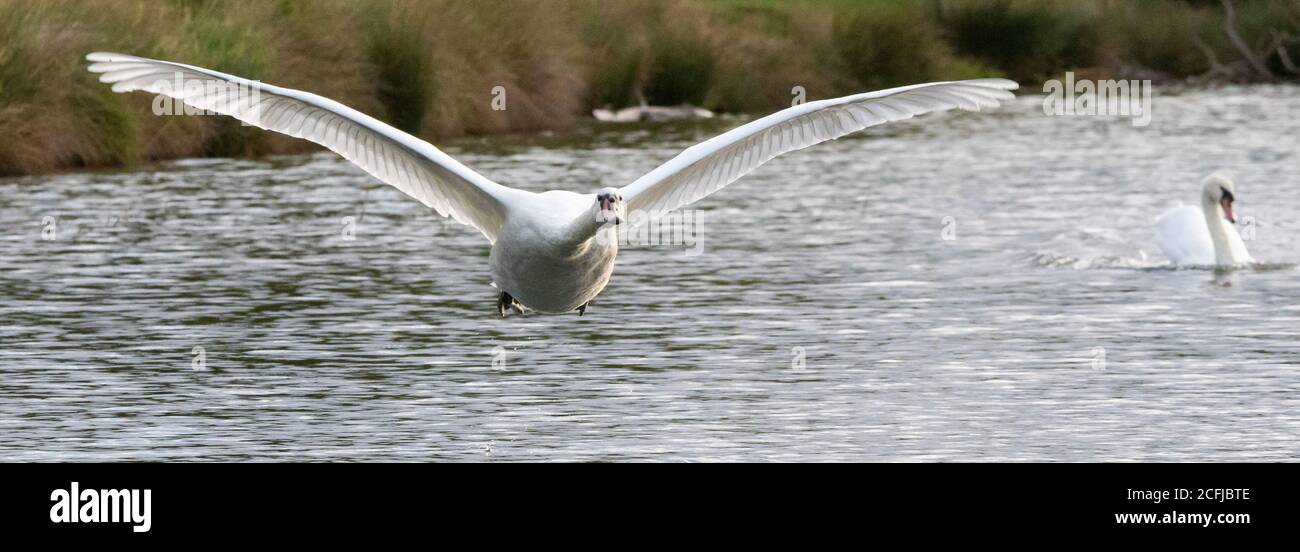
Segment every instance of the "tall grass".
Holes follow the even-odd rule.
[[[849,72],[862,86],[870,88],[891,86],[926,80],[966,78],[994,72],[981,70],[977,63],[958,57],[953,48],[945,39],[945,30],[931,13],[901,4],[867,4],[855,10],[842,10],[836,18],[833,35],[833,40]]]
[[[433,69],[432,50],[424,40],[420,31],[424,24],[422,12],[403,6],[390,5],[376,11],[368,39],[369,54],[375,66],[376,76],[376,91],[383,106],[385,118],[394,126],[409,133],[420,134],[424,119],[432,100],[432,87]]]
[[[326,95],[431,141],[458,135],[570,128],[580,123],[593,107],[690,103],[721,111],[765,112],[789,105],[793,87],[802,87],[813,99],[920,81],[1002,75],[1032,85],[1066,70],[1086,68],[1098,75],[1156,74],[1168,77],[1260,78],[1225,34],[1221,3],[1205,0],[498,0],[24,0],[0,0],[0,174],[23,174],[83,166],[112,166],[183,156],[252,155],[304,151],[315,146],[215,117],[156,117],[145,94],[116,95],[85,71],[84,53],[103,49],[180,61]],[[1300,3],[1293,0],[1236,0],[1236,29],[1276,78],[1297,79],[1286,64],[1300,61]],[[506,90],[506,110],[492,109],[493,88]]]
[[[699,5],[680,1],[646,0],[626,0],[622,2],[603,3],[586,13],[583,27],[586,45],[594,54],[588,73],[591,89],[590,98],[595,106],[619,107],[636,104],[643,100],[651,104],[670,105],[685,103],[704,104],[717,70],[718,44],[713,43],[717,33],[707,25],[707,14]]]

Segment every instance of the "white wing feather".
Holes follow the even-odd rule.
[[[801,104],[748,123],[690,148],[622,189],[628,210],[656,212],[670,211],[699,200],[732,182],[778,155],[807,147],[879,124],[910,118],[917,115],[956,108],[971,111],[995,107],[1015,96],[1009,91],[1018,88],[1017,83],[1002,79],[978,79],[974,80],[920,84]]]
[[[1183,206],[1167,210],[1157,219],[1155,236],[1157,244],[1165,255],[1175,266],[1212,266],[1216,264],[1215,248],[1201,208],[1192,206]]]
[[[266,84],[194,66],[113,53],[88,53],[89,70],[100,74],[99,81],[112,84],[113,92],[144,91],[171,97],[193,107],[231,116],[251,125],[311,141],[334,151],[380,180],[399,189],[442,215],[479,229],[493,243],[505,219],[505,202],[513,195],[527,193],[497,184],[456,161],[430,144],[337,102],[311,93]],[[231,87],[222,85],[238,85],[257,92],[248,94],[229,93]]]

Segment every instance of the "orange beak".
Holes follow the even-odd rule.
[[[1236,221],[1232,206],[1233,200],[1229,197],[1225,197],[1219,202],[1224,212],[1226,220],[1235,224]]]

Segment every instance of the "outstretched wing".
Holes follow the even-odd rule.
[[[497,184],[453,159],[430,144],[337,102],[311,93],[266,84],[194,66],[113,53],[91,53],[85,57],[91,64],[88,70],[100,74],[99,81],[112,84],[113,92],[144,91],[173,98],[193,107],[230,116],[254,126],[309,140],[336,152],[380,180],[399,189],[442,215],[479,229],[490,241],[494,241],[503,223],[507,198],[523,192]]]
[[[913,85],[832,99],[804,103],[756,120],[689,148],[621,190],[629,211],[661,212],[674,210],[703,198],[732,182],[780,154],[804,148],[882,123],[900,120],[931,112],[958,109],[973,111],[994,107],[1014,97],[1010,91],[1019,87],[1016,83],[1005,79],[978,79]]]

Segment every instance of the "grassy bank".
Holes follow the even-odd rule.
[[[570,128],[595,107],[630,105],[642,97],[654,104],[691,103],[722,111],[765,112],[789,105],[792,86],[803,86],[811,99],[918,81],[1000,75],[1031,85],[1073,68],[1093,76],[1252,81],[1300,79],[1300,0],[1236,0],[1230,13],[1219,0],[643,0],[357,1],[331,0],[0,0],[0,174],[27,174],[75,167],[127,165],[147,160],[198,156],[242,156],[303,151],[313,146],[214,117],[155,117],[146,94],[115,95],[84,70],[87,51],[108,50],[181,61],[324,94],[429,140],[459,135]],[[509,109],[494,112],[490,102],[494,85],[506,88]]]

